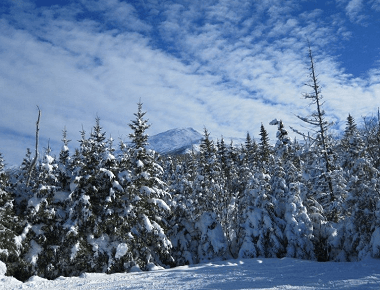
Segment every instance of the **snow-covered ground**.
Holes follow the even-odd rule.
[[[329,262],[323,263],[286,258],[281,259],[251,259],[231,260],[219,262],[212,262],[190,266],[179,267],[167,270],[161,270],[123,274],[84,274],[80,277],[69,278],[61,277],[53,281],[47,280],[33,276],[27,283],[22,283],[11,277],[0,276],[0,289],[63,289],[67,290],[80,289],[183,289],[380,289],[380,260],[372,259],[367,259],[360,262],[342,263]]]

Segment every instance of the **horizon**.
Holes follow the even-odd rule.
[[[266,127],[271,139],[275,139],[275,127],[268,124],[275,118],[282,120],[292,137],[296,136],[288,127],[304,130],[301,122],[295,115],[307,116],[315,109],[301,96],[308,91],[304,84],[308,79],[307,38],[310,42],[322,91],[327,120],[335,123],[333,132],[343,132],[349,112],[360,125],[363,117],[377,113],[380,88],[380,0],[342,0],[317,1],[313,0],[291,1],[270,0],[252,3],[248,1],[164,1],[158,5],[153,1],[88,0],[74,1],[55,1],[4,0],[0,7],[0,57],[2,61],[0,76],[2,106],[1,110],[0,149],[6,164],[19,166],[28,148],[34,149],[37,106],[41,108],[40,139],[40,153],[49,143],[56,155],[61,147],[62,129],[67,128],[71,154],[78,145],[81,127],[89,134],[97,116],[108,137],[125,140],[130,132],[128,125],[137,110],[137,102],[141,99],[146,116],[152,125],[148,132],[151,136],[175,128],[193,128],[201,133],[205,126],[212,135],[245,138],[247,132],[258,139],[261,122]]]

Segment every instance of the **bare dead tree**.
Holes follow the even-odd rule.
[[[313,89],[313,93],[309,94],[308,93],[304,94],[304,98],[311,100],[311,104],[316,104],[316,111],[311,114],[308,118],[298,116],[301,120],[314,126],[318,128],[317,132],[319,135],[324,157],[326,164],[326,170],[328,173],[331,169],[331,165],[328,157],[327,134],[329,123],[325,118],[325,112],[322,108],[323,103],[319,82],[316,75],[314,61],[310,45],[309,43],[309,47],[310,69],[310,76],[312,82],[305,84]]]
[[[310,106],[315,106],[315,110],[309,116],[305,117],[297,115],[298,118],[307,124],[311,126],[315,134],[311,139],[313,143],[317,143],[320,147],[320,152],[324,161],[324,177],[328,186],[329,196],[329,202],[333,202],[335,198],[333,190],[333,183],[330,174],[333,170],[333,166],[330,159],[330,149],[328,145],[328,130],[331,123],[328,122],[325,117],[325,112],[323,109],[323,104],[321,90],[315,68],[315,64],[311,48],[308,42],[308,54],[310,61],[310,77],[309,82],[305,84],[307,86],[311,88],[311,92],[303,95],[304,98],[310,101]],[[305,137],[305,134],[300,134]],[[310,135],[309,138],[310,141]]]
[[[27,184],[25,185],[29,186],[30,181],[32,173],[33,170],[36,165],[38,157],[38,153],[39,135],[39,126],[41,114],[41,111],[39,107],[37,105],[38,111],[38,116],[36,124],[36,130],[35,154],[33,161],[31,163],[27,175],[28,173]]]

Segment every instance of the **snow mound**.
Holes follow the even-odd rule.
[[[0,277],[4,276],[7,270],[6,264],[1,261],[0,262]]]
[[[34,276],[30,277],[27,281],[27,283],[36,282],[36,283],[41,282],[48,281],[47,279],[39,277],[40,276]]]
[[[206,263],[163,270],[151,264],[150,272],[143,272],[135,265],[129,273],[121,273],[108,275],[103,273],[85,273],[78,277],[61,277],[55,280],[47,280],[34,277],[27,282],[23,283],[11,277],[0,277],[0,289],[24,289],[53,290],[96,289],[184,289],[188,290],[205,289],[290,289],[298,290],[309,289],[317,290],[336,289],[380,289],[380,259],[366,259],[360,262],[327,262],[323,263],[289,258],[276,259],[259,258],[255,259],[243,259],[220,261],[210,261]]]

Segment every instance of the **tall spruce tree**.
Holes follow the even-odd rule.
[[[193,198],[196,202],[195,211],[196,209],[196,222],[195,226],[199,233],[199,239],[198,254],[199,260],[207,260],[224,256],[227,250],[227,244],[221,222],[221,209],[220,202],[223,198],[224,192],[223,184],[219,184],[221,181],[221,167],[218,161],[216,148],[213,141],[210,137],[210,134],[205,127],[203,137],[201,142],[199,155],[198,170],[198,175],[194,181]]]
[[[55,266],[59,258],[57,251],[59,247],[62,233],[61,223],[62,219],[58,214],[63,212],[55,206],[56,194],[60,188],[57,178],[58,174],[57,170],[58,166],[55,159],[51,154],[51,149],[49,143],[43,155],[43,159],[38,162],[35,168],[36,175],[36,179],[33,181],[37,186],[28,202],[27,213],[27,220],[32,229],[27,234],[24,242],[28,244],[29,251],[25,253],[24,257],[31,265],[32,274],[51,279],[59,276],[58,270]]]
[[[138,267],[144,270],[149,270],[152,265],[166,266],[170,265],[174,262],[171,253],[171,243],[167,236],[168,217],[170,212],[170,208],[168,204],[172,201],[167,189],[167,185],[162,181],[163,169],[155,161],[155,152],[151,150],[147,149],[148,141],[148,136],[146,131],[150,126],[144,117],[146,113],[142,111],[142,103],[138,102],[138,111],[134,114],[136,118],[129,125],[132,131],[130,135],[131,143],[130,163],[131,179],[127,189],[130,202],[130,221],[131,251],[134,261]]]
[[[172,211],[170,218],[170,226],[168,233],[173,247],[172,254],[176,264],[177,265],[193,264],[198,262],[197,249],[198,245],[197,240],[198,236],[195,227],[195,214],[194,203],[192,196],[193,178],[189,171],[190,160],[194,157],[189,154],[182,156],[173,156],[176,160],[176,167],[174,172],[175,178],[171,178],[169,181],[169,190],[172,195],[173,202]]]
[[[71,161],[70,152],[68,147],[70,140],[67,139],[67,131],[65,127],[62,134],[62,140],[61,140],[63,144],[61,150],[59,154],[58,165],[58,181],[60,184],[61,190],[65,191],[69,191],[70,189],[71,177],[71,167],[70,169]]]
[[[270,175],[262,173],[260,169],[247,186],[242,202],[246,204],[242,217],[242,225],[243,239],[239,254],[240,258],[269,257],[280,257],[285,255],[285,247],[283,230],[285,226],[284,221],[275,213],[278,206],[278,200],[271,194],[270,179]]]
[[[67,204],[68,217],[64,225],[66,232],[62,247],[62,256],[66,257],[59,262],[59,266],[62,272],[70,271],[74,273],[80,273],[86,271],[108,272],[112,263],[112,230],[114,227],[109,225],[109,216],[112,211],[112,202],[115,198],[115,192],[121,189],[115,180],[116,168],[116,160],[112,153],[112,140],[106,140],[105,133],[100,125],[100,118],[97,117],[95,125],[89,137],[86,138],[84,129],[81,133],[80,148],[73,157],[71,167],[73,171],[73,180],[70,185],[72,192],[69,196],[69,201]]]
[[[269,136],[263,124],[261,124],[260,131],[260,141],[259,145],[260,159],[260,166],[262,170],[266,171],[265,169],[269,167],[269,164],[271,156],[272,151],[269,142]]]
[[[346,180],[345,186],[345,199],[343,203],[343,213],[344,217],[339,225],[339,230],[335,242],[337,246],[333,249],[335,253],[335,259],[346,261],[361,259],[373,252],[371,248],[372,236],[378,226],[376,217],[380,198],[380,192],[378,178],[379,174],[378,170],[374,167],[374,162],[367,150],[365,150],[364,142],[357,129],[354,119],[349,115],[347,119],[345,133],[340,143],[340,156]]]

